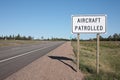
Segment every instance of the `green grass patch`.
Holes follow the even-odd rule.
[[[120,55],[120,42],[116,41],[118,42],[110,41],[101,41],[100,44],[100,62],[99,67],[100,65],[100,71],[99,75],[96,75],[96,42],[94,41],[80,41],[80,64],[79,62],[80,66],[80,70],[85,74],[85,80],[120,80],[120,57],[119,59]],[[74,41],[72,43],[74,54],[75,52],[75,56],[77,53],[77,43],[78,42]]]

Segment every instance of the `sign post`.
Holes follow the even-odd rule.
[[[80,45],[79,40],[80,34],[78,32],[77,37],[77,73],[79,70],[79,57],[80,51],[79,53],[80,49],[79,51],[80,48]]]
[[[79,34],[82,33],[90,33],[88,34],[93,33],[97,34],[97,43],[96,58],[96,71],[98,75],[99,73],[99,37],[100,33],[105,33],[106,31],[106,15],[75,15],[77,16],[72,16],[72,33],[77,34],[77,50],[78,48],[77,52],[78,50],[77,55],[77,71],[79,71],[79,48],[80,50],[79,45],[80,47],[79,40]]]
[[[99,36],[100,36],[98,32],[97,35],[97,44],[96,57],[96,71],[98,75],[99,73]]]

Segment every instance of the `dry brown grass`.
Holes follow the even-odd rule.
[[[94,41],[80,41],[80,46],[81,44],[80,49],[80,68],[82,71],[86,76],[87,77],[86,80],[120,80],[120,67],[117,66],[120,66],[120,50],[119,52],[120,48],[120,42],[116,41],[118,42],[110,41],[101,41],[100,44],[100,70],[99,79],[96,79],[96,42]],[[77,47],[76,42],[72,42],[72,45],[74,49],[75,55],[77,51]]]
[[[0,40],[0,47],[9,46],[15,46],[25,44],[31,44],[40,43],[42,41],[38,41],[26,40]]]

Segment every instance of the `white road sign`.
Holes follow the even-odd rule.
[[[72,32],[75,33],[105,33],[106,31],[106,15],[79,15],[77,16],[72,16]]]

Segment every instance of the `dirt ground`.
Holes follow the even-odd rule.
[[[34,61],[30,64],[13,74],[4,80],[83,80],[83,74],[80,72],[76,72],[76,66],[73,62],[74,56],[74,52],[73,54],[71,43],[69,42],[67,42],[65,43],[59,47],[55,49],[46,55]]]

